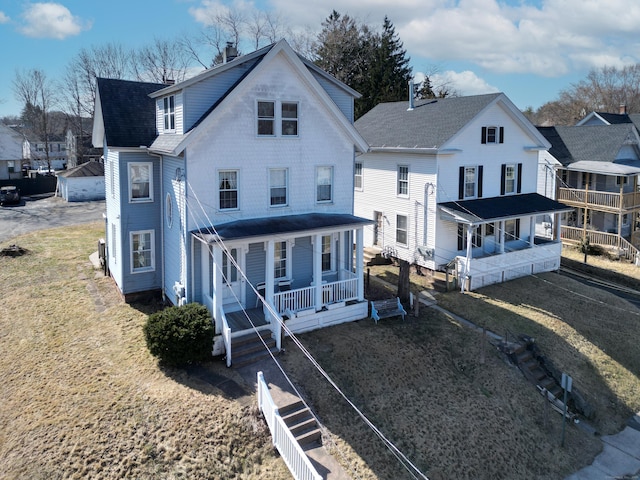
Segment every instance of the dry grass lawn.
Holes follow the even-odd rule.
[[[207,478],[224,479],[291,478],[283,462],[274,452],[266,427],[256,410],[254,395],[236,372],[216,360],[205,366],[210,373],[227,377],[245,392],[232,395],[181,370],[161,370],[145,348],[140,326],[156,305],[122,304],[110,280],[96,274],[87,260],[104,225],[97,224],[24,235],[10,241],[30,250],[30,255],[16,258],[0,257],[0,283],[9,286],[0,305],[0,370],[2,394],[0,416],[0,479],[100,478]],[[590,463],[602,447],[599,438],[569,424],[565,447],[560,449],[561,416],[545,410],[543,399],[515,368],[474,332],[445,315],[423,307],[418,318],[382,320],[377,326],[370,318],[302,335],[298,337],[351,400],[431,479],[558,479]],[[500,334],[509,331],[531,335],[556,366],[574,377],[574,385],[586,393],[598,413],[592,424],[601,434],[617,432],[633,412],[640,411],[640,325],[637,309],[625,301],[552,273],[463,294],[456,292],[437,295],[440,305]],[[286,353],[279,357],[328,430],[326,443],[355,479],[411,478],[376,436],[306,360],[289,338],[285,340]],[[372,273],[393,282],[396,267],[374,267]],[[416,289],[430,287],[430,277],[411,276]],[[371,296],[393,296],[393,292],[372,284]]]

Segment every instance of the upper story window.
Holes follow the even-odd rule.
[[[271,101],[258,101],[258,135],[268,136],[272,136],[276,133],[274,131],[275,115],[275,102]]]
[[[281,168],[276,169],[270,169],[269,173],[270,191],[270,206],[286,206],[288,203],[288,173],[287,169]]]
[[[155,268],[154,241],[154,230],[148,230],[144,231],[131,232],[131,272],[133,273],[145,271],[153,271]]]
[[[501,168],[501,195],[519,193],[521,192],[522,174],[522,163],[517,164],[503,164]]]
[[[281,107],[281,116],[282,136],[298,136],[298,104],[289,102],[282,102]]]
[[[316,168],[316,202],[320,202],[324,203],[332,201],[333,168],[333,167],[324,166]]]
[[[459,200],[478,198],[482,197],[482,180],[483,166],[461,166],[459,172]]]
[[[153,167],[151,162],[133,162],[129,164],[129,202],[144,202],[153,201]]]
[[[482,127],[481,144],[491,144],[504,143],[504,127],[487,126]]]
[[[355,162],[354,171],[354,185],[355,189],[360,190],[364,189],[363,188],[363,166],[362,162]]]
[[[175,130],[175,97],[176,96],[172,95],[163,99],[164,105],[163,111],[164,123],[164,130]]]
[[[398,166],[397,173],[397,195],[402,196],[408,196],[409,192],[409,179],[408,177],[409,173],[409,166]]]
[[[224,171],[219,171],[219,207],[221,210],[234,209],[238,209],[238,171],[234,170],[228,170]]]

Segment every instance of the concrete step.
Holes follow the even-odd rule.
[[[261,344],[261,350],[238,356],[232,351],[232,366],[239,368],[251,364],[268,357],[272,354],[278,353],[278,350],[275,345],[267,350]]]
[[[295,436],[295,438],[301,446],[304,446],[321,439],[321,432],[319,428],[310,429],[302,432]]]

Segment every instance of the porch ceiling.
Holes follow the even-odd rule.
[[[235,221],[198,229],[191,232],[195,236],[209,242],[219,240],[225,241],[253,237],[261,237],[299,232],[310,232],[330,228],[355,228],[374,223],[374,221],[348,214],[332,214],[310,213],[307,214],[254,218]]]
[[[480,224],[494,221],[533,215],[551,214],[572,211],[573,208],[536,193],[528,193],[530,194],[513,195],[452,202],[446,202],[438,204],[443,218],[460,223],[469,224]]]

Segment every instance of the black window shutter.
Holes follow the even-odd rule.
[[[517,193],[520,194],[522,185],[521,186],[522,180],[522,163],[519,163],[517,166],[518,171],[517,172]]]
[[[465,167],[460,166],[459,171],[459,200],[462,200],[464,197],[464,183]]]
[[[477,189],[477,194],[478,198],[482,198],[483,188],[483,167],[482,165],[478,167],[478,171],[477,182],[478,182]]]
[[[504,127],[500,127],[499,138],[499,143],[504,143]]]
[[[486,144],[486,137],[487,127],[482,127],[481,132],[482,136],[481,138],[481,142],[482,144]]]
[[[463,239],[464,231],[463,226],[462,224],[458,224],[458,251],[463,250],[464,245],[463,244]]]
[[[502,164],[501,169],[501,178],[500,183],[501,181],[500,190],[500,195],[504,195],[505,193],[505,183],[506,169],[506,165],[504,164]]]

